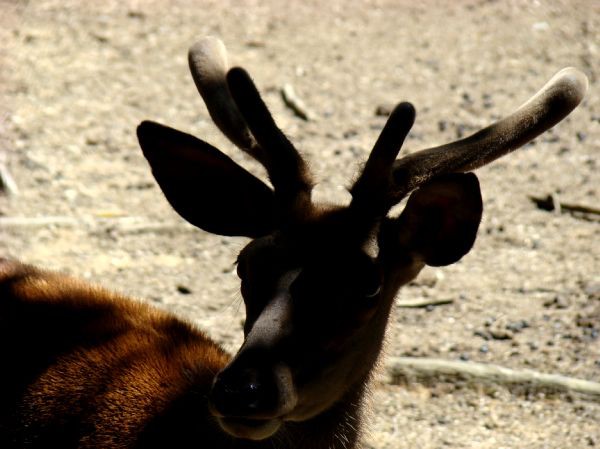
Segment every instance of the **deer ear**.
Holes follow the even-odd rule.
[[[412,193],[401,215],[385,225],[386,240],[392,238],[400,248],[422,259],[428,266],[443,266],[457,262],[471,249],[474,244],[483,209],[481,194],[477,177],[471,173],[453,173],[439,176],[428,182]]]
[[[241,167],[220,151],[207,143],[183,132],[149,121],[144,121],[137,127],[137,136],[144,155],[150,164],[154,176],[171,206],[185,219],[192,224],[206,231],[220,235],[257,237],[270,233],[274,226],[274,193],[267,185]]]

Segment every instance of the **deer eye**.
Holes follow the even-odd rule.
[[[361,289],[363,294],[363,298],[371,299],[376,297],[381,293],[382,283],[380,276],[374,271],[373,275],[369,274],[365,280],[363,285]]]
[[[376,297],[380,294],[382,286],[382,276],[380,268],[374,263],[369,261],[362,269],[361,277],[362,279],[360,287],[360,290],[364,298],[371,299]]]
[[[372,286],[372,289],[368,291],[365,295],[366,298],[370,299],[376,297],[381,291],[381,284],[377,284],[377,285]]]

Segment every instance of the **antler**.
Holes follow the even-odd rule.
[[[298,152],[275,123],[252,80],[246,71],[240,68],[228,69],[227,55],[224,44],[218,38],[208,37],[199,41],[190,48],[188,56],[192,76],[214,122],[231,141],[242,150],[247,152],[265,166],[280,204],[288,213],[300,205],[309,205],[313,183],[305,163]]]
[[[389,199],[392,205],[397,203],[409,192],[436,175],[445,173],[470,171],[485,165],[502,156],[511,152],[527,143],[562,120],[581,102],[588,88],[588,80],[582,72],[570,66],[558,72],[547,82],[545,86],[511,115],[485,128],[466,138],[444,145],[419,151],[399,159],[393,165],[393,184]]]
[[[393,164],[409,131],[414,123],[415,117],[415,110],[412,104],[405,102],[396,106],[389,117],[369,156],[361,175],[350,190],[352,196],[351,209],[357,211],[357,215],[369,219],[381,217],[388,212],[387,197],[392,181],[392,170]]]
[[[379,218],[386,214],[388,209],[421,184],[440,174],[473,170],[517,149],[561,121],[582,101],[588,86],[586,75],[574,68],[565,68],[559,72],[538,92],[511,115],[463,139],[444,145],[419,151],[394,161],[406,136],[414,121],[414,108],[408,102],[398,105],[388,120],[359,178],[351,189],[352,197],[351,209],[368,218]],[[277,126],[248,74],[241,68],[228,69],[226,49],[219,39],[207,36],[189,49],[189,63],[193,78],[214,122],[234,144],[251,155],[265,166],[281,204],[308,204],[313,183],[305,163],[297,151]]]
[[[226,79],[226,75],[229,69],[226,49],[222,41],[214,37],[205,37],[191,46],[188,52],[188,62],[193,79],[199,92],[204,100],[210,115],[216,125],[234,144],[260,161],[262,160],[262,156],[256,153],[260,150],[246,123],[232,97]]]

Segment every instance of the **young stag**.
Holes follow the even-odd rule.
[[[477,177],[470,172],[523,145],[564,118],[581,100],[588,84],[584,75],[572,68],[563,70],[515,113],[465,139],[395,159],[416,115],[412,106],[403,102],[394,109],[351,191],[352,199],[346,208],[311,202],[312,179],[303,159],[274,122],[249,75],[241,68],[228,69],[223,43],[208,37],[192,47],[188,56],[193,77],[215,123],[234,144],[266,166],[272,189],[211,145],[192,136],[153,122],[142,122],[137,131],[140,145],[166,198],[184,219],[210,233],[253,238],[238,256],[237,267],[246,313],[243,344],[233,358],[193,326],[167,313],[83,282],[8,260],[0,261],[0,337],[4,367],[0,372],[0,447],[5,448],[355,448],[359,446],[363,397],[380,352],[390,311],[398,289],[414,278],[425,265],[440,266],[456,263],[473,245],[483,209]],[[410,193],[406,206],[398,217],[388,217],[389,209]]]

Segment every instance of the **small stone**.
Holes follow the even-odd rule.
[[[475,330],[474,333],[474,335],[482,338],[485,340],[489,340],[491,337],[491,335],[486,331],[479,330]]]
[[[450,419],[448,417],[442,416],[437,418],[437,423],[441,425],[445,425],[450,423]]]
[[[494,105],[490,94],[485,93],[482,97],[483,101],[483,106],[485,109],[489,109],[493,107]]]
[[[519,321],[512,322],[508,324],[507,323],[506,329],[507,329],[516,333],[517,333],[525,329],[530,327],[528,321],[524,320],[517,320]]]
[[[590,283],[592,284],[589,284],[584,288],[584,292],[588,298],[588,299],[593,300],[600,300],[600,283]]]
[[[496,329],[498,328],[490,330],[490,334],[494,339],[499,340],[508,340],[513,338],[514,337],[513,333],[505,329]]]
[[[480,346],[479,351],[480,352],[484,354],[487,354],[489,351],[489,349],[488,345],[487,345],[483,344],[485,345]]]
[[[85,143],[86,145],[95,146],[101,143],[101,139],[96,136],[86,136],[85,141]]]
[[[137,19],[143,19],[147,16],[141,11],[132,9],[127,12],[127,16],[128,18]]]
[[[377,116],[381,116],[386,117],[390,115],[394,108],[394,106],[390,104],[384,104],[376,106],[375,115]]]
[[[182,294],[187,295],[191,294],[192,293],[191,289],[186,286],[182,285],[178,285],[177,287],[177,291]]]
[[[578,315],[576,319],[576,324],[578,327],[585,328],[594,328],[596,323],[593,317]]]
[[[561,294],[557,294],[555,297],[543,303],[546,308],[565,309],[570,306],[570,304],[565,295]]]
[[[357,135],[358,135],[358,131],[355,129],[351,129],[344,131],[342,135],[344,137],[342,138],[348,139]]]

